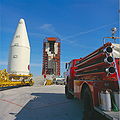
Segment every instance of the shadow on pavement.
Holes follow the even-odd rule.
[[[16,119],[17,120],[82,120],[82,107],[80,101],[76,100],[75,99],[71,100],[66,99],[65,95],[64,94],[48,93],[33,93],[30,95],[35,96],[36,96],[35,99],[31,100],[23,107],[19,113],[15,115]],[[11,113],[9,114],[13,114],[15,113]]]

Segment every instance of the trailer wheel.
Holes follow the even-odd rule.
[[[65,86],[65,94],[68,99],[73,99],[74,97],[68,90],[68,88],[66,84]]]
[[[84,92],[82,101],[83,101],[84,112],[83,113],[83,120],[96,120],[94,118],[94,114],[93,103],[91,94],[89,88],[86,88]]]
[[[32,79],[29,81],[29,86],[33,86],[34,82]]]

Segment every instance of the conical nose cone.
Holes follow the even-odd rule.
[[[28,36],[25,23],[24,19],[20,19],[20,20],[17,27],[16,31],[14,35],[13,40],[11,44],[11,46],[16,46],[14,45],[21,46],[30,47]]]
[[[22,17],[19,22],[24,23],[25,23],[24,19]]]

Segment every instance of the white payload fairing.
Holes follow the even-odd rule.
[[[30,46],[28,37],[25,23],[24,19],[20,19],[20,21],[19,22],[15,33],[11,44],[10,47],[9,57],[8,66],[8,73],[10,74],[23,75],[27,75],[29,74],[30,60]]]

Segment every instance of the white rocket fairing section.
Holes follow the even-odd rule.
[[[19,22],[15,33],[10,47],[9,59],[8,64],[8,72],[11,74],[24,75],[28,75],[29,73],[30,56],[30,46],[28,37],[26,28],[25,24],[24,19],[20,19],[20,21]]]

